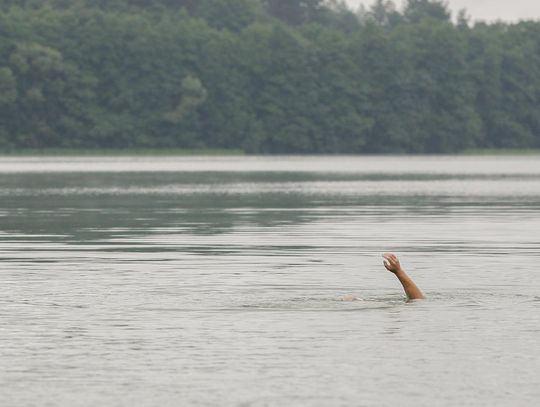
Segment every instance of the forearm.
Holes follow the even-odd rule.
[[[398,279],[402,285],[405,292],[409,300],[424,299],[425,297],[421,291],[416,285],[412,279],[407,275],[403,269],[399,269],[395,274]]]

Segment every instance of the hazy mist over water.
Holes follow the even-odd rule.
[[[321,157],[248,157],[0,158],[0,406],[92,406],[96,405],[163,406],[410,406],[425,405],[450,406],[533,406],[540,400],[537,374],[540,369],[540,274],[540,156],[500,157],[381,157],[325,156]],[[407,303],[396,279],[382,267],[382,252],[396,251],[407,271],[429,297],[426,301]],[[337,302],[339,296],[353,293],[363,301]]]

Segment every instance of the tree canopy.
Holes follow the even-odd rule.
[[[233,148],[252,153],[450,153],[469,148],[540,148],[540,22],[469,24],[463,12],[454,20],[444,0],[408,0],[400,10],[392,0],[377,0],[370,8],[354,12],[337,0],[0,0],[0,149],[37,148]]]

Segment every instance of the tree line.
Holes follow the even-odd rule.
[[[0,149],[41,148],[239,148],[249,153],[450,153],[472,148],[540,148],[540,22],[499,23],[471,23],[463,11],[454,19],[444,1],[408,0],[400,9],[390,0],[377,0],[370,8],[353,11],[337,0],[0,0]]]

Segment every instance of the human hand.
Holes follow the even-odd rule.
[[[387,270],[395,274],[396,274],[401,271],[402,271],[400,263],[397,257],[397,256],[392,253],[387,253],[383,254],[383,256],[384,260],[385,259],[383,264]]]

